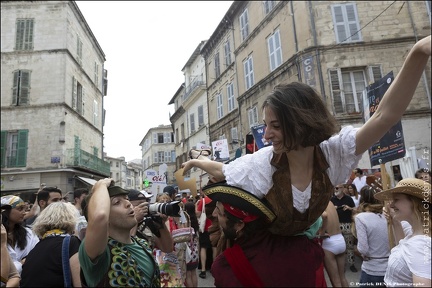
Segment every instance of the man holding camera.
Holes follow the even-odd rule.
[[[173,243],[165,238],[161,238],[161,235],[159,231],[160,228],[167,219],[166,215],[167,216],[171,216],[169,212],[165,211],[151,212],[151,208],[158,208],[157,204],[150,204],[150,200],[153,195],[148,193],[145,191],[140,191],[133,189],[128,189],[129,192],[128,196],[129,200],[133,206],[135,214],[135,218],[137,219],[137,225],[131,229],[131,236],[137,236],[146,240],[151,248],[158,247],[165,247],[165,248]],[[167,243],[163,243],[164,240]],[[156,237],[152,236],[155,235]]]
[[[112,178],[106,178],[98,181],[93,187],[91,193],[86,197],[83,213],[88,222],[86,236],[81,244],[79,252],[79,259],[85,282],[90,287],[99,286],[103,287],[136,286],[156,287],[160,286],[160,274],[147,240],[135,236],[131,236],[130,231],[137,223],[133,207],[128,198],[129,191],[117,186],[113,186]],[[160,225],[158,230],[161,241],[161,249],[171,253],[173,245],[171,236],[164,225]]]

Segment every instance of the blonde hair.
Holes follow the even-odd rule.
[[[431,208],[430,203],[426,202],[423,202],[421,199],[414,196],[409,195],[405,194],[413,205],[413,211],[416,218],[422,225],[424,232],[424,234],[430,237],[431,237]],[[425,207],[425,203],[427,204],[427,207]]]
[[[45,233],[50,230],[57,229],[64,230],[66,233],[73,234],[77,220],[77,210],[71,203],[63,202],[56,202],[52,203],[45,208],[36,219],[32,228],[36,235],[41,239]]]
[[[160,203],[169,202],[172,200],[170,196],[169,195],[164,193],[164,194],[159,195],[158,201],[156,202]]]

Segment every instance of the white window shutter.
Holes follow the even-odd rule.
[[[345,23],[343,13],[343,9],[342,5],[333,5],[332,7],[333,19],[336,36],[336,42],[339,43],[346,39],[347,37],[347,32],[345,27]]]
[[[344,108],[343,93],[341,88],[342,86],[342,82],[341,78],[342,78],[341,72],[339,68],[334,68],[336,69],[330,69],[329,71],[330,85],[333,102],[334,110],[336,114],[342,113],[344,112]]]
[[[381,65],[372,65],[368,67],[369,81],[369,85],[377,81],[382,78]]]
[[[72,107],[75,111],[77,107],[77,81],[75,77],[72,77]]]

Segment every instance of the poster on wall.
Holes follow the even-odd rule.
[[[213,141],[212,144],[213,160],[220,162],[226,161],[229,160],[229,151],[227,139],[219,139],[221,140]]]
[[[398,121],[394,126],[390,128],[382,138],[368,149],[371,165],[372,166],[383,164],[404,157],[406,152],[403,131],[401,121]],[[379,80],[367,87],[364,102],[364,120],[365,122],[375,113],[382,98],[394,79],[393,73],[392,71]]]
[[[264,138],[265,129],[265,125],[264,124],[260,124],[262,125],[255,126],[251,128],[252,134],[255,140],[256,146],[257,144],[258,149],[260,149],[264,147],[272,145],[272,143],[268,141]]]

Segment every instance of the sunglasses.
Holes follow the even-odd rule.
[[[343,189],[343,187],[335,187],[335,190]]]

